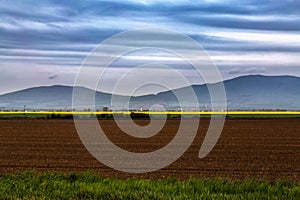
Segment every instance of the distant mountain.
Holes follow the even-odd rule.
[[[224,81],[224,85],[226,90],[228,109],[233,110],[241,109],[244,110],[277,109],[296,110],[300,110],[300,78],[289,76],[269,76],[253,75],[240,77]],[[29,109],[71,109],[72,105],[72,97],[73,87],[69,86],[51,86],[47,87],[39,87],[27,89],[11,93],[0,95],[0,109],[23,109],[24,105]],[[179,94],[185,98],[184,102],[186,102],[185,107],[192,109],[195,105],[189,104],[188,88],[184,87],[171,91],[162,92],[155,95],[147,95],[130,98],[130,108],[137,109],[141,107],[148,109],[151,105],[156,104],[164,105],[166,109],[177,109],[179,106],[177,99],[173,92]],[[193,85],[192,87],[196,93],[201,109],[209,109],[210,99],[207,85]],[[101,109],[106,106],[110,107],[111,94],[100,92],[96,92],[95,98],[96,104],[96,108]],[[86,95],[93,95],[94,91],[82,87],[78,87]],[[120,109],[125,108],[121,100],[113,105],[113,109]],[[124,100],[125,96],[116,96]],[[82,108],[91,106],[82,104]],[[211,84],[212,87],[219,83]]]
[[[300,78],[291,76],[272,76],[253,75],[249,76],[244,76],[224,81],[224,85],[226,92],[227,104],[228,110],[254,110],[270,109],[274,110],[278,109],[293,110],[300,110]],[[173,109],[179,106],[176,97],[170,90],[166,92],[163,92],[156,95],[148,95],[134,98],[135,105],[143,105],[147,106],[154,103],[161,104]],[[207,85],[193,85],[192,87],[196,93],[199,103],[201,109],[209,109],[210,105],[210,98]],[[187,98],[184,102],[188,102],[187,88],[180,88],[173,91]],[[213,87],[218,84],[209,84]],[[193,104],[189,106],[193,109]]]
[[[36,87],[14,92],[2,95],[0,95],[0,109],[24,109],[24,104],[26,107],[26,109],[35,110],[46,110],[61,109],[65,110],[67,109],[71,109],[72,105],[72,101],[73,87],[71,86],[66,86],[57,85],[53,86],[48,86]],[[111,97],[113,95],[106,93],[100,92],[96,92],[95,97],[96,101],[96,105],[98,105],[102,110],[102,106],[109,106]],[[86,96],[93,96],[95,92],[93,90],[82,87],[76,87]],[[84,105],[84,102],[81,106],[86,109],[90,108],[90,105]]]
[[[225,84],[229,109],[277,109],[296,110],[300,110],[300,77],[284,76],[261,76],[257,75],[255,76],[249,76],[241,77],[226,81]]]

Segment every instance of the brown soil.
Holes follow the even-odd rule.
[[[198,153],[209,123],[209,119],[202,119],[198,133],[193,143],[184,155],[168,167],[155,172],[140,174],[130,174],[114,170],[101,163],[91,156],[82,144],[78,136],[72,120],[0,120],[0,174],[15,173],[26,171],[36,171],[83,172],[88,171],[105,176],[112,176],[120,178],[132,177],[155,178],[169,177],[186,178],[192,177],[201,178],[218,177],[239,179],[250,178],[255,178],[271,180],[284,179],[295,181],[300,181],[300,119],[230,119],[226,121],[221,137],[211,153],[203,159],[198,158]],[[99,122],[103,129],[114,143],[127,150],[135,152],[151,152],[168,144],[174,136],[178,128],[179,120],[168,120],[166,125],[159,134],[147,139],[138,139],[122,133],[113,120],[103,120]],[[139,119],[136,123],[144,125],[149,122]]]

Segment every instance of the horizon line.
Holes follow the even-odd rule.
[[[51,114],[72,115],[89,115],[114,114],[118,114],[129,115],[133,113],[136,114],[158,115],[169,115],[167,114],[174,115],[251,115],[255,114],[260,115],[300,115],[300,111],[0,111],[0,115],[15,114],[46,114],[44,115]]]

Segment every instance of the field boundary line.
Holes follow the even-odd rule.
[[[50,114],[71,115],[90,115],[94,114],[95,115],[110,114],[108,115],[115,114],[129,115],[132,113],[137,114],[158,115],[300,115],[300,111],[229,111],[225,112],[207,111],[163,111],[165,112],[157,111],[98,111],[94,112],[88,111],[0,111],[0,115],[16,115],[20,114],[22,115],[31,114],[52,115]]]

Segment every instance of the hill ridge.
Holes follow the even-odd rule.
[[[228,109],[238,110],[243,109],[253,110],[256,109],[273,109],[300,110],[300,78],[295,76],[276,76],[250,75],[235,78],[223,81],[226,90]],[[73,86],[55,85],[50,86],[39,86],[0,95],[0,109],[23,109],[24,104],[28,109],[63,109],[72,107],[72,96]],[[156,94],[150,94],[132,97],[130,107],[137,110],[141,107],[147,109],[154,104],[161,104],[167,109],[172,110],[177,109],[179,105],[175,95],[170,91],[163,91]],[[198,98],[200,109],[208,109],[210,102],[209,92],[206,86],[213,84],[220,84],[218,83],[208,83],[210,84],[192,85],[192,86]],[[108,107],[115,109],[120,109],[124,108],[123,101],[118,105],[110,106],[111,94],[99,91],[95,93],[97,108]],[[172,90],[180,94],[185,94],[187,87],[183,87]],[[94,91],[88,88],[76,86],[85,91],[87,95],[93,95]],[[122,98],[126,96],[117,95]]]

